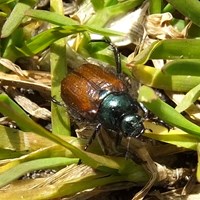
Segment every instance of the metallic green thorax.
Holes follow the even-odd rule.
[[[144,127],[142,122],[142,118],[137,114],[138,110],[138,103],[134,100],[132,98],[128,93],[124,92],[111,92],[104,97],[99,108],[98,114],[97,117],[99,121],[104,128],[108,130],[116,131],[120,131],[125,137],[135,137],[139,135],[144,131]]]

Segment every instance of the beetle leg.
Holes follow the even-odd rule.
[[[65,107],[67,106],[63,103],[57,100],[53,97],[51,97],[50,100],[51,102],[59,106],[67,108]]]
[[[117,147],[121,144],[122,138],[123,136],[121,132],[118,133],[120,134],[116,134],[115,143],[115,147]]]
[[[168,129],[168,131],[172,128],[171,126],[167,124],[162,120],[155,116],[153,113],[146,109],[142,103],[138,103],[138,107],[144,112],[144,119],[146,120],[150,120],[159,125],[163,126]],[[152,132],[151,129],[150,131]]]
[[[86,145],[85,146],[84,150],[86,151],[89,146],[90,146],[92,142],[95,138],[100,129],[101,125],[101,123],[97,124],[97,125],[93,133],[89,139]]]
[[[169,133],[170,129],[174,128],[173,127],[169,125],[162,120],[158,118],[154,118],[149,120],[152,120],[155,124],[163,126],[166,128],[167,128],[167,129]]]
[[[87,143],[84,148],[85,152],[91,144],[92,142],[95,138],[99,130],[100,130],[101,124],[100,123],[98,124],[97,125],[93,133],[89,139]],[[77,164],[79,165],[82,164],[82,160],[80,158]]]

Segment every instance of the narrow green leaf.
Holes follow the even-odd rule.
[[[197,148],[197,152],[198,160],[196,173],[197,179],[197,181],[200,181],[200,143],[198,143]]]
[[[3,149],[9,149],[15,151],[26,151],[28,150],[25,145],[23,135],[23,133],[16,129],[14,129],[1,125],[0,126],[0,139],[1,137],[0,144],[0,148]]]
[[[182,100],[180,104],[177,105],[175,109],[179,112],[181,113],[182,112],[188,108],[199,98],[200,94],[200,84],[198,85],[189,91]]]
[[[179,113],[173,108],[164,102],[157,96],[156,95],[152,89],[146,86],[142,86],[139,90],[139,95],[138,100],[144,104],[144,106],[158,117],[168,124],[179,128],[188,133],[198,137],[200,140],[200,127],[188,120]]]
[[[168,132],[168,129],[164,127],[157,124],[150,122],[146,121],[144,122],[147,128],[151,130],[152,131],[147,131],[143,134],[146,136],[156,140],[174,145],[196,151],[197,149],[197,145],[200,141],[200,139],[193,135],[187,133],[179,129],[170,129]]]
[[[17,152],[13,150],[5,149],[1,149],[0,147],[0,160],[8,159],[15,158],[25,155],[27,152]]]
[[[12,11],[12,12],[6,21],[2,28],[1,37],[2,38],[8,37],[8,36],[12,34],[12,33],[20,24],[24,16],[25,11],[26,11],[32,7],[35,3],[35,1],[31,0],[22,0],[17,3]]]
[[[139,65],[133,65],[132,69],[132,73],[134,77],[142,83],[152,87],[167,90],[181,92],[187,92],[198,85],[199,83],[200,85],[200,76],[182,75],[171,75],[167,73],[164,73],[162,70],[147,66],[138,64]]]
[[[0,4],[7,4],[14,1],[16,0],[0,0]]]
[[[60,84],[62,80],[66,76],[67,68],[67,63],[66,44],[66,40],[67,39],[63,38],[53,43],[50,47],[50,56],[51,78],[52,76],[51,83],[51,96],[56,98],[56,100],[61,101],[62,101],[61,97],[60,96],[61,92],[60,88]],[[57,105],[54,103],[51,104],[52,122],[52,132],[56,134],[69,135],[70,135],[71,132],[70,127],[70,121],[69,116],[65,107]],[[51,0],[50,3],[50,7],[57,15],[62,16],[61,14],[64,12],[63,4],[62,0]]]
[[[172,5],[168,3],[164,8],[163,7],[162,13],[168,12],[172,13],[176,10],[175,9]]]
[[[107,7],[112,6],[120,2],[117,1],[119,0],[104,0],[105,4],[104,2],[106,8]]]
[[[98,28],[92,25],[90,26],[85,26],[85,28],[86,30],[92,32],[90,33],[95,33],[100,35],[109,37],[110,36],[122,36],[125,34],[119,31],[114,31],[106,28],[102,28],[98,27]]]
[[[44,50],[48,47],[54,42],[61,38],[68,36],[66,35],[74,34],[76,33],[86,31],[81,27],[69,26],[65,28],[65,29],[61,27],[56,27],[43,32],[30,39],[31,40],[26,41],[25,45],[21,48],[16,48],[28,56],[36,54]]]
[[[134,183],[145,184],[148,180],[148,176],[143,170],[139,171],[136,167],[132,177],[136,177],[130,180],[128,175],[121,176],[117,175],[111,175],[107,173],[103,173],[98,171],[92,170],[88,167],[83,165],[75,165],[73,166],[67,167],[59,171],[58,173],[54,174],[49,178],[37,179],[28,181],[17,181],[13,184],[12,184],[4,190],[0,190],[1,199],[6,199],[19,200],[23,196],[23,200],[53,199],[58,199],[64,196],[72,196],[78,193],[92,188],[96,188],[114,183],[117,183],[131,181]],[[79,195],[78,199],[82,199]]]
[[[185,0],[167,0],[172,6],[186,17],[187,17],[195,24],[199,26],[200,26],[200,20],[199,16],[200,10],[200,2],[196,0],[189,0],[191,1]]]
[[[65,157],[67,157],[67,154],[64,153],[67,153],[66,149],[61,147],[62,146],[56,145],[51,144],[49,147],[44,147],[44,146],[39,149],[36,150],[20,157],[12,159],[7,160],[6,164],[4,160],[0,161],[0,174],[5,172],[12,168],[17,166],[20,164],[28,162],[33,160],[45,158]]]
[[[199,39],[200,37],[200,27],[194,24],[191,24],[191,25],[188,30],[187,33],[188,36],[186,37],[191,38],[195,38]]]
[[[3,58],[6,58],[14,62],[15,62],[16,58],[24,55],[16,49],[15,46],[22,46],[24,43],[24,36],[23,29],[20,27],[18,27],[12,34],[11,36],[6,38],[2,39],[1,43],[2,47],[1,52]]]
[[[150,0],[150,14],[162,13],[161,12],[162,8],[163,0]]]
[[[200,40],[198,39],[181,39],[183,40],[177,39],[167,39],[169,40],[164,40],[157,42],[157,41],[153,43],[142,51],[134,58],[129,58],[129,63],[143,64],[147,62],[150,59],[166,59],[170,60],[177,59],[199,59],[199,52]]]
[[[79,159],[75,158],[68,158],[60,157],[56,157],[54,158],[48,158],[38,159],[22,163],[0,174],[0,187],[2,187],[6,185],[12,181],[15,180],[25,174],[32,171],[37,170],[46,169],[50,169],[58,167],[60,167],[75,163],[78,163]]]
[[[144,0],[125,0],[127,1],[118,2],[118,4],[107,7],[102,8],[104,9],[99,10],[90,18],[86,24],[89,25],[91,25],[95,27],[103,27],[111,20],[118,16],[125,14],[130,11],[134,10],[134,8],[135,8],[143,3]]]
[[[25,45],[21,48],[16,48],[27,56],[33,55],[38,53],[44,50],[48,47],[54,42],[61,38],[65,37],[69,35],[78,33],[86,31],[91,31],[91,32],[106,36],[111,35],[119,35],[120,33],[106,29],[100,28],[95,28],[87,26],[75,25],[71,25],[73,26],[65,26],[52,28],[39,34],[27,41],[26,41]]]
[[[56,25],[61,26],[74,25],[78,25],[78,22],[68,17],[61,15],[57,13],[43,10],[38,10],[30,9],[25,12],[25,15],[36,19],[43,20]]]
[[[196,76],[200,76],[200,59],[176,59],[176,60],[166,63],[162,69],[163,72],[172,75],[181,75]]]
[[[101,10],[104,6],[104,0],[100,0],[96,1],[97,0],[91,0],[91,2],[93,6],[95,11]]]
[[[173,59],[177,59],[181,58],[182,59],[186,58],[193,59],[199,59],[199,50],[200,40],[198,39],[169,39],[167,40],[163,40],[158,43],[156,47],[152,53],[150,57],[150,59],[167,59],[171,60]]]

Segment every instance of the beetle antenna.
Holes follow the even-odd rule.
[[[94,39],[90,41],[93,42],[104,42],[110,45],[114,54],[116,66],[117,75],[120,75],[121,73],[121,67],[122,69],[121,64],[121,59],[119,50],[117,46],[113,43],[112,42],[108,37],[106,37],[102,39]]]

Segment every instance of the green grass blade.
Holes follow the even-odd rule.
[[[20,164],[33,160],[44,158],[62,157],[66,157],[68,155],[66,149],[61,147],[62,146],[56,145],[52,145],[48,147],[41,147],[41,148],[36,150],[21,157],[16,158],[7,160],[6,161],[4,160],[0,161],[1,166],[0,167],[0,173],[1,173],[5,172],[14,167],[15,167]]]
[[[170,39],[168,40],[163,40],[159,42],[159,43],[152,53],[150,57],[150,59],[169,59],[169,60],[182,58],[182,59],[186,58],[193,59],[199,59],[199,50],[200,40],[198,39]]]
[[[200,145],[198,142],[197,148],[198,146],[197,151],[198,160],[196,174],[198,183],[200,180]]]
[[[52,28],[37,35],[24,43],[26,44],[21,48],[16,48],[27,56],[30,56],[38,53],[44,50],[57,40],[70,35],[86,31],[90,31],[94,33],[101,34],[106,36],[111,35],[120,35],[120,33],[113,31],[107,29],[99,28],[98,29],[93,27],[77,25],[73,25],[69,26],[65,26]]]
[[[62,80],[66,75],[67,69],[67,63],[66,44],[66,40],[67,39],[63,38],[59,40],[58,40],[51,45],[50,48],[50,56],[51,78],[52,76],[51,83],[51,96],[56,98],[60,103],[62,100],[60,96],[61,92],[60,88],[60,84]],[[52,116],[51,120],[52,124],[52,132],[56,134],[70,135],[71,132],[70,127],[70,119],[68,114],[66,108],[55,104],[56,103],[51,103],[51,110]],[[51,0],[50,2],[51,10],[53,10],[58,15],[62,16],[63,10],[64,10],[63,6],[63,2],[60,0]]]
[[[125,14],[130,11],[135,10],[133,9],[140,5],[141,5],[144,0],[128,0],[126,1],[118,2],[118,4],[107,7],[105,7],[102,9],[97,11],[90,19],[86,24],[87,25],[91,25],[95,27],[103,27],[111,20],[118,16]]]
[[[178,59],[174,60],[165,64],[162,69],[163,72],[172,75],[181,75],[196,76],[200,76],[200,59]]]
[[[199,16],[200,10],[200,2],[196,0],[189,0],[191,1],[185,0],[167,0],[173,7],[186,17],[187,17],[195,24],[199,26],[200,26],[200,20]]]
[[[26,42],[24,46],[21,48],[17,48],[26,55],[28,56],[36,54],[44,50],[48,47],[54,42],[61,38],[65,37],[69,35],[85,31],[85,29],[80,26],[69,26],[65,27],[56,27],[43,32],[35,36]]]
[[[157,96],[156,95],[152,89],[146,86],[142,86],[139,90],[139,95],[138,100],[144,104],[144,106],[158,117],[168,124],[179,128],[188,133],[198,137],[199,139],[200,137],[200,126],[198,126],[195,124],[191,122],[184,117],[173,108],[164,102]]]
[[[15,29],[19,26],[21,22],[24,17],[24,13],[33,6],[36,2],[36,0],[20,0],[16,5],[12,11],[12,12],[6,21],[2,28],[1,37],[3,38],[7,37],[12,34]]]
[[[35,170],[48,169],[65,166],[70,164],[77,163],[79,159],[75,158],[68,158],[60,157],[57,157],[53,158],[49,158],[37,159],[23,163],[20,164],[10,169],[5,172],[0,174],[0,187],[2,187],[6,185],[12,181],[15,180],[23,175],[27,173]]]
[[[28,152],[21,152],[23,151],[19,152],[20,151],[17,152],[13,150],[8,149],[4,149],[0,148],[0,160],[6,159],[10,159],[19,157],[24,155]]]
[[[146,48],[142,51],[132,60],[130,58],[130,62],[138,64],[142,64],[146,63],[149,59],[166,59],[170,60],[179,59],[199,59],[199,52],[200,40],[198,39],[167,39],[169,40],[164,40],[157,42],[152,43],[149,47]]]
[[[170,129],[168,132],[168,129],[164,127],[151,122],[145,121],[145,127],[146,127],[152,131],[147,131],[143,134],[148,137],[156,140],[174,145],[196,151],[197,150],[197,146],[200,141],[200,139],[194,135],[188,134],[185,132],[179,129]]]
[[[161,13],[163,2],[163,0],[150,0],[150,14],[152,14]]]
[[[95,0],[90,0],[95,11],[97,11],[103,9],[105,1],[104,3],[104,0],[95,1],[97,0]]]
[[[2,199],[6,199],[19,200],[23,195],[23,199],[26,200],[33,199],[31,200],[46,199],[56,199],[61,198],[64,196],[72,196],[75,194],[88,189],[99,187],[114,183],[124,182],[130,181],[128,176],[124,176],[112,175],[93,170],[86,166],[82,165],[76,166],[78,165],[72,165],[74,166],[67,167],[61,170],[55,174],[50,177],[46,178],[31,180],[27,182],[25,180],[15,182],[15,184],[11,184],[6,190],[0,190],[0,195]],[[137,169],[132,173],[135,178],[135,183],[145,184],[147,182],[148,178],[147,174],[143,173],[137,173]]]
[[[198,85],[200,82],[200,76],[182,75],[171,75],[167,73],[164,73],[162,70],[147,66],[139,64],[132,66],[132,73],[134,77],[142,83],[149,86],[156,88],[173,91],[182,92],[187,92]]]
[[[168,12],[172,13],[176,10],[175,9],[172,5],[168,3],[164,8],[163,7],[162,13]]]
[[[30,9],[25,12],[25,15],[36,19],[46,21],[55,25],[61,26],[74,25],[78,25],[78,22],[70,18],[57,13],[43,10],[38,10]]]
[[[177,105],[175,109],[180,113],[182,112],[191,106],[200,96],[200,84],[198,85],[189,91],[182,100],[180,104]]]
[[[6,4],[14,1],[16,0],[0,0],[0,4]]]

